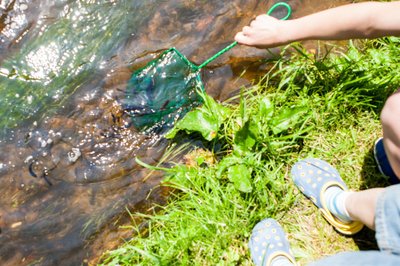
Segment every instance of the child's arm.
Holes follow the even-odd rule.
[[[266,15],[259,16],[234,37],[241,44],[263,48],[267,48],[289,43],[295,41],[316,39],[321,40],[336,40],[356,38],[372,38],[392,35],[396,36],[400,36],[400,1],[392,2],[367,2],[354,4],[350,4],[326,10],[293,20],[282,21]]]

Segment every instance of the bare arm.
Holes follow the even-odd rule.
[[[373,38],[387,36],[391,35],[396,36],[400,36],[400,1],[392,2],[367,2],[354,4],[350,4],[326,10],[293,20],[281,21],[269,16],[265,15],[258,16],[249,26],[244,27],[242,31],[236,34],[235,39],[241,44],[263,48],[267,48],[289,43],[295,41],[316,39],[321,40],[337,40],[359,38]]]

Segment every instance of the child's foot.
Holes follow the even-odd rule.
[[[261,221],[255,226],[252,232],[249,243],[249,247],[252,259],[255,265],[259,266],[263,265],[270,266],[288,266],[297,265],[290,251],[289,243],[282,228],[274,219],[269,218]]]
[[[346,208],[345,203],[347,199],[347,197],[353,192],[346,191],[344,190],[340,187],[336,186],[332,186],[328,188],[327,188],[324,194],[326,200],[326,204],[327,208],[335,217],[344,222],[347,223],[351,222],[352,220]]]
[[[352,235],[358,232],[363,228],[363,224],[357,221],[352,221],[346,209],[345,204],[347,198],[350,193],[347,188],[336,169],[335,169],[326,162],[318,159],[307,159],[299,162],[294,165],[291,172],[294,182],[301,191],[306,196],[320,209],[323,215],[332,226],[334,226],[336,230],[346,235]]]
[[[382,175],[383,175],[389,178],[389,182],[393,184],[396,184],[400,182],[389,163],[384,147],[383,140],[383,138],[379,138],[375,143],[374,148],[374,155],[378,168]]]

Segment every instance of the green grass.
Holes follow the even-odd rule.
[[[375,168],[371,149],[374,142],[381,134],[379,114],[387,97],[396,89],[400,82],[397,74],[400,64],[400,38],[387,38],[377,40],[360,42],[356,47],[351,41],[346,49],[335,47],[327,54],[310,53],[297,44],[283,51],[281,56],[273,62],[274,66],[261,82],[248,89],[244,89],[241,95],[220,105],[206,95],[204,106],[182,119],[170,135],[172,143],[184,135],[194,132],[193,138],[202,136],[204,148],[194,150],[172,168],[165,169],[166,175],[163,185],[173,188],[167,205],[159,207],[159,211],[149,214],[133,213],[133,220],[144,222],[132,225],[134,238],[121,247],[103,255],[102,265],[252,265],[247,244],[253,226],[264,217],[276,218],[285,229],[297,260],[302,264],[341,251],[375,247],[370,232],[366,231],[352,238],[337,234],[315,208],[294,186],[290,177],[290,166],[304,157],[317,157],[327,161],[336,167],[349,187],[356,190],[386,184]]]

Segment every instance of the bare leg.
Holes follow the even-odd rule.
[[[382,111],[381,116],[381,120],[383,132],[383,141],[387,157],[392,168],[396,176],[400,178],[400,125],[399,121],[400,115],[400,90],[388,98]]]
[[[391,166],[396,176],[400,178],[400,123],[398,122],[400,117],[400,89],[397,92],[388,98],[382,111],[381,116],[381,120],[383,131],[385,151]],[[382,192],[384,188],[375,188],[353,193],[348,196],[345,203],[346,209],[352,219],[361,222],[370,228],[375,230],[375,210],[378,197]]]
[[[375,211],[377,200],[380,195],[384,189],[382,188],[374,188],[366,190],[352,193],[351,193],[346,200],[346,208],[349,214],[353,220],[359,221],[375,231]]]

